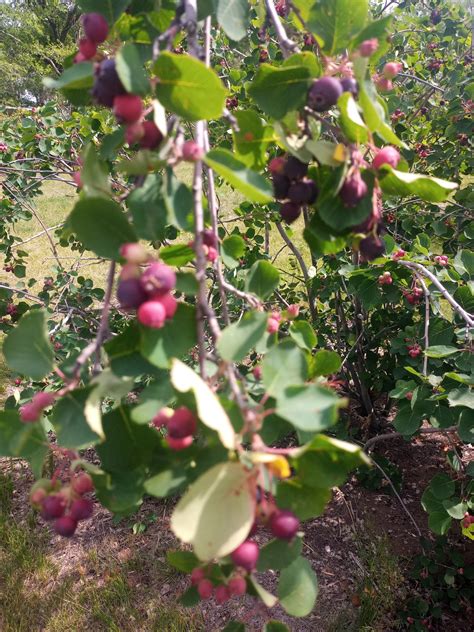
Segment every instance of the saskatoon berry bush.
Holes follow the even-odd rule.
[[[291,616],[307,616],[315,606],[318,579],[302,552],[305,521],[322,514],[332,492],[354,468],[371,464],[369,455],[379,441],[440,431],[450,437],[449,467],[435,476],[421,498],[431,531],[444,536],[451,528],[474,540],[472,464],[464,465],[462,452],[474,437],[472,332],[474,325],[472,224],[469,183],[474,85],[469,79],[470,49],[468,17],[458,5],[404,1],[395,13],[386,4],[364,0],[197,1],[79,0],[82,17],[77,46],[60,77],[43,79],[56,98],[33,112],[4,120],[0,147],[3,196],[0,202],[4,271],[16,277],[0,287],[4,355],[17,387],[0,414],[0,455],[27,458],[38,480],[31,490],[31,504],[60,536],[72,537],[79,522],[93,518],[92,496],[119,517],[134,513],[146,495],[177,498],[170,529],[187,547],[169,554],[169,563],[190,574],[190,586],[181,601],[190,606],[205,598],[221,603],[248,593],[270,608],[279,603]],[[37,215],[34,203],[46,179],[66,180],[79,191],[79,198],[65,224],[49,236],[54,262],[38,293],[36,279],[28,277],[28,252],[18,245],[14,224]],[[57,243],[77,253],[91,253],[109,265],[104,289],[70,270],[58,253]],[[237,190],[242,199],[231,224],[220,212],[221,185]],[[292,272],[279,269],[269,243],[277,235],[291,254]],[[279,571],[277,595],[270,594],[257,581],[255,571]],[[67,457],[69,466],[43,477],[50,452]],[[349,422],[353,411],[367,420],[365,436]],[[264,529],[272,539],[261,550],[252,536]],[[94,447],[99,466],[84,458],[84,449]],[[396,402],[396,413],[389,424],[380,421]]]

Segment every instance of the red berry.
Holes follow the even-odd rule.
[[[125,139],[128,145],[131,146],[138,142],[144,137],[145,132],[144,123],[134,123],[127,126],[125,132]]]
[[[100,13],[90,13],[84,15],[82,19],[85,34],[88,39],[98,44],[102,43],[107,39],[109,31],[109,27],[105,18]]]
[[[79,52],[83,57],[85,61],[91,59],[96,56],[97,51],[97,47],[96,43],[88,39],[84,38],[79,41]]]
[[[174,451],[180,451],[185,449],[189,447],[193,442],[193,437],[189,436],[182,438],[175,438],[168,436],[166,439],[169,448]]]
[[[70,516],[76,521],[85,520],[91,517],[93,513],[93,502],[90,500],[84,498],[80,498],[73,501],[70,510]]]
[[[203,568],[198,567],[193,569],[191,575],[191,581],[192,585],[197,585],[201,580],[205,578],[205,572]]]
[[[154,300],[158,301],[164,306],[166,319],[172,319],[177,311],[178,306],[178,302],[175,297],[171,294],[166,294],[166,295],[158,297]]]
[[[279,321],[274,318],[270,317],[268,320],[267,325],[267,332],[271,334],[274,334],[278,332],[280,324]]]
[[[207,579],[201,579],[197,585],[197,588],[200,598],[204,600],[208,599],[212,596],[213,592],[213,585],[211,581]]]
[[[143,121],[143,136],[139,140],[140,146],[143,148],[152,150],[157,148],[161,143],[163,139],[163,134],[158,128],[153,121]]]
[[[120,251],[120,255],[129,263],[138,265],[148,262],[149,256],[144,247],[139,243],[126,243],[121,246]]]
[[[72,479],[71,484],[74,491],[78,494],[82,495],[94,491],[94,486],[93,481],[91,477],[88,473],[83,472]]]
[[[139,308],[141,304],[145,302],[148,298],[147,294],[143,288],[139,279],[135,278],[120,280],[117,289],[117,298],[122,308],[126,310]]]
[[[45,497],[42,503],[42,508],[41,515],[45,520],[49,520],[63,516],[66,506],[66,501],[64,497],[60,494],[53,494]]]
[[[118,121],[124,123],[132,124],[137,122],[142,118],[143,112],[143,103],[141,97],[131,94],[127,94],[114,97],[113,111]]]
[[[71,537],[74,533],[77,527],[77,521],[73,517],[68,515],[59,518],[54,522],[53,527],[56,533],[64,537]]]
[[[359,47],[359,52],[361,56],[365,57],[369,57],[378,49],[379,45],[378,39],[374,38],[363,41]]]
[[[406,399],[409,401],[411,401],[413,397],[413,392],[410,392],[406,394]]]
[[[262,370],[261,366],[255,366],[253,370],[253,375],[256,380],[261,380],[262,376]]]
[[[195,162],[203,159],[205,154],[204,149],[200,146],[193,140],[189,140],[184,143],[182,147],[182,156],[183,160],[190,162]]]
[[[240,596],[246,593],[247,585],[245,580],[242,576],[237,576],[228,581],[228,589],[231,596]]]
[[[38,421],[41,415],[41,411],[31,402],[30,402],[20,407],[19,411],[20,415],[20,418],[23,423],[32,423]]]
[[[315,81],[309,90],[308,101],[310,107],[314,110],[318,112],[326,111],[336,104],[343,91],[340,81],[337,79],[329,76],[325,76]]]
[[[208,247],[208,251],[206,256],[207,262],[208,260],[211,264],[212,263],[218,259],[219,254],[217,249],[213,247]]]
[[[401,158],[400,154],[397,149],[391,146],[386,146],[379,151],[374,158],[372,164],[373,168],[378,169],[385,165],[389,165],[396,169]]]
[[[259,549],[257,544],[250,540],[246,540],[231,553],[231,559],[236,566],[241,567],[250,572],[256,567],[257,562],[259,555]]]
[[[158,296],[162,296],[170,292],[176,285],[176,275],[173,269],[162,263],[158,262],[154,262],[142,273],[141,282],[142,286],[146,292],[155,297]]]
[[[280,214],[283,220],[284,220],[289,224],[293,223],[300,216],[301,212],[301,206],[293,202],[284,202],[280,207]]]
[[[384,76],[388,79],[392,79],[393,78],[402,70],[403,66],[401,63],[397,62],[389,62],[385,64],[383,71]]]
[[[215,590],[215,595],[216,601],[219,605],[225,602],[230,599],[230,593],[228,588],[224,585],[218,585]]]
[[[180,407],[174,412],[173,416],[169,419],[167,424],[169,437],[176,439],[182,439],[194,434],[196,432],[197,422],[195,415],[186,407]]]
[[[160,329],[165,325],[166,315],[165,309],[161,302],[154,300],[148,300],[140,305],[137,311],[137,316],[140,323],[147,327],[155,329]]]
[[[291,540],[296,534],[300,527],[300,521],[292,512],[285,510],[274,512],[270,519],[270,529],[274,536],[280,539],[287,540]]]
[[[170,408],[167,407],[160,410],[155,416],[150,423],[156,428],[160,428],[166,426],[167,426],[169,419],[174,415],[174,411]]]
[[[35,394],[32,399],[32,404],[38,408],[38,409],[42,410],[52,405],[56,399],[57,396],[56,393],[44,391]]]
[[[268,167],[270,172],[273,174],[283,174],[286,162],[285,158],[281,156],[280,157],[276,157],[271,160]]]

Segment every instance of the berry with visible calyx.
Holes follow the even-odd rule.
[[[165,316],[168,321],[173,318],[177,310],[178,306],[178,302],[172,294],[169,293],[165,295],[158,297],[153,300],[159,301],[163,306],[165,310]]]
[[[254,377],[257,381],[261,380],[262,376],[262,370],[261,366],[258,365],[254,367],[252,372]]]
[[[287,199],[291,183],[289,179],[285,175],[276,173],[274,174],[272,179],[273,187],[275,198],[280,199]]]
[[[390,62],[386,63],[383,69],[383,74],[385,78],[390,79],[391,79],[397,76],[400,71],[402,70],[403,66],[400,62]]]
[[[228,587],[224,585],[220,585],[215,588],[215,595],[216,601],[219,605],[220,604],[224,603],[229,600],[231,596]]]
[[[181,439],[195,433],[197,426],[196,416],[186,407],[180,407],[175,411],[173,415],[168,421],[167,427],[169,436],[177,439]]]
[[[93,512],[93,503],[90,499],[80,498],[75,500],[74,500],[70,508],[70,515],[74,520],[79,521],[88,519],[92,516]]]
[[[16,378],[14,382],[15,386],[20,386],[22,382],[22,379],[20,378]]]
[[[122,245],[120,249],[120,255],[130,263],[139,265],[148,262],[149,256],[145,249],[141,244],[137,243],[127,243]]]
[[[360,44],[359,48],[359,52],[362,57],[369,57],[373,55],[376,51],[378,49],[379,45],[378,39],[374,38],[365,40]]]
[[[117,72],[115,60],[111,59],[106,59],[98,66],[95,72],[95,79],[92,94],[96,102],[107,107],[112,107],[116,97],[120,95],[126,94],[126,90],[121,82]]]
[[[203,244],[207,246],[207,247],[211,247],[216,248],[217,246],[217,239],[215,234],[213,230],[209,229],[206,229],[202,231],[202,236]]]
[[[77,494],[81,495],[92,492],[94,490],[94,486],[93,481],[90,475],[86,472],[82,472],[74,478],[72,479],[71,484],[72,488]]]
[[[390,272],[387,271],[378,277],[378,283],[381,285],[389,285],[393,283],[393,280],[391,276]]]
[[[42,517],[46,520],[51,520],[63,516],[66,508],[66,501],[63,495],[59,494],[53,494],[48,496],[43,500],[42,505],[42,509],[41,513]]]
[[[131,124],[138,122],[142,118],[143,112],[143,104],[142,100],[139,96],[131,94],[125,94],[115,97],[113,105],[113,112],[117,119],[120,123]]]
[[[267,332],[271,334],[274,334],[278,332],[280,326],[280,322],[276,319],[271,317],[268,319],[267,326]]]
[[[240,576],[236,576],[229,580],[228,585],[228,589],[231,596],[241,596],[245,594],[247,590],[247,586],[246,582],[244,578]]]
[[[400,153],[395,147],[391,146],[386,146],[378,151],[372,162],[372,168],[379,169],[383,166],[388,165],[393,168],[397,167],[401,159]]]
[[[92,59],[96,55],[97,51],[97,44],[91,40],[84,38],[79,41],[79,50],[80,54],[84,57],[84,60]]]
[[[419,345],[415,345],[411,347],[408,347],[409,351],[407,352],[409,353],[410,357],[414,358],[418,357],[421,353],[421,348]]]
[[[192,569],[191,576],[191,584],[193,585],[197,585],[201,580],[205,578],[205,572],[203,568],[199,567]]]
[[[293,202],[284,202],[280,207],[280,214],[283,220],[290,224],[296,220],[300,216],[301,212],[301,206]]]
[[[158,262],[154,262],[149,265],[143,273],[141,277],[141,283],[144,290],[152,296],[162,296],[170,292],[176,285],[176,274],[173,269],[165,264]]]
[[[138,321],[145,326],[154,329],[160,329],[164,326],[166,319],[166,312],[164,307],[160,301],[156,300],[148,300],[141,304],[138,309],[137,312]]]
[[[250,572],[255,569],[259,555],[259,549],[257,544],[250,540],[246,540],[231,553],[231,559],[236,566],[241,567],[247,571]]]
[[[302,162],[294,156],[289,156],[284,166],[283,172],[286,177],[292,181],[296,180],[300,180],[306,176],[308,172],[308,164]]]
[[[283,174],[285,169],[286,161],[284,157],[280,156],[276,157],[271,160],[268,167],[270,172],[274,175],[277,174]]]
[[[199,595],[201,599],[205,600],[211,598],[214,591],[213,585],[211,581],[207,579],[201,579],[197,585],[197,590]]]
[[[202,160],[205,154],[204,149],[193,140],[189,140],[184,143],[181,149],[182,159],[189,162],[194,162]]]
[[[277,538],[290,541],[295,536],[300,527],[300,521],[291,511],[281,510],[276,512],[271,516],[269,524],[272,534]]]
[[[370,235],[363,239],[362,239],[359,245],[359,249],[363,259],[366,261],[370,261],[375,259],[383,255],[385,251],[385,246],[383,241],[378,236]]]
[[[82,21],[83,26],[86,37],[97,44],[101,44],[107,39],[109,32],[109,27],[106,19],[100,13],[88,13],[83,16]]]
[[[131,309],[136,309],[140,307],[140,305],[146,301],[148,297],[140,282],[140,280],[135,278],[123,280],[119,281],[117,289],[117,298],[122,308],[126,310]]]
[[[336,104],[343,91],[343,89],[339,80],[330,76],[326,76],[316,80],[310,88],[308,96],[308,103],[311,108],[318,112],[323,112],[328,110]]]
[[[169,436],[166,439],[169,448],[174,451],[180,451],[185,449],[189,447],[193,442],[193,436],[190,435],[186,437],[180,438],[176,438]]]
[[[23,423],[32,423],[38,421],[41,415],[41,411],[31,402],[30,402],[20,407],[19,411],[20,415],[20,418]]]
[[[289,188],[287,196],[290,201],[297,204],[313,204],[317,198],[318,192],[318,188],[313,180],[306,178],[298,182],[293,183]]]
[[[56,533],[64,537],[71,537],[75,532],[77,528],[77,521],[71,516],[67,515],[59,518],[54,522],[53,527]]]
[[[359,170],[356,170],[345,180],[339,192],[339,196],[346,207],[353,207],[358,205],[368,192],[368,187],[364,180],[363,180]]]
[[[153,121],[144,121],[142,125],[143,132],[143,136],[138,141],[141,147],[143,148],[152,150],[157,148],[161,143],[163,139],[163,135],[162,133]]]
[[[359,90],[358,82],[353,78],[348,77],[340,80],[341,85],[343,92],[347,92],[351,93],[354,98],[358,98]]]

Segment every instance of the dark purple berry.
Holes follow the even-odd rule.
[[[157,148],[161,143],[163,139],[163,134],[155,124],[153,121],[147,120],[143,122],[143,136],[140,138],[139,143],[142,148],[152,150]]]
[[[308,105],[314,110],[318,112],[326,111],[336,104],[343,91],[341,83],[338,79],[332,77],[326,76],[315,81],[310,89],[308,97]]]
[[[306,179],[299,182],[297,182],[291,185],[288,192],[288,199],[292,202],[299,204],[311,204],[315,202],[318,194],[318,190],[316,184],[311,179]]]
[[[280,206],[280,214],[283,220],[290,224],[296,220],[300,216],[301,212],[301,206],[293,202],[286,202]]]
[[[46,520],[51,520],[63,516],[66,507],[66,503],[65,499],[62,495],[58,494],[48,495],[42,502],[42,507],[41,516]]]
[[[277,511],[272,516],[269,524],[272,534],[279,539],[290,540],[296,535],[300,527],[299,519],[290,511]]]
[[[207,247],[211,247],[216,248],[217,246],[217,242],[215,234],[213,230],[209,229],[206,229],[202,231],[202,236],[203,244],[207,246]]]
[[[97,44],[103,43],[107,39],[109,31],[109,27],[105,18],[100,13],[88,13],[83,16],[82,19],[84,30],[87,39]]]
[[[115,97],[125,94],[126,91],[120,80],[116,70],[115,60],[111,59],[106,59],[96,69],[94,85],[92,92],[93,97],[96,102],[107,107],[112,108]]]
[[[93,502],[90,500],[84,498],[80,498],[73,501],[70,510],[70,516],[76,521],[85,520],[91,517],[93,512]]]
[[[430,19],[433,25],[435,25],[439,24],[442,18],[439,10],[433,10],[431,13]]]
[[[277,199],[286,199],[287,197],[291,182],[285,175],[279,174],[274,174],[272,179],[273,185],[274,194]]]
[[[358,84],[356,80],[352,78],[343,78],[340,82],[343,92],[347,92],[351,93],[354,98],[358,98],[359,89]]]
[[[236,566],[241,567],[250,572],[256,567],[257,562],[259,555],[259,549],[257,544],[250,540],[246,540],[231,553],[231,559]]]
[[[339,192],[339,196],[345,206],[350,207],[357,206],[362,199],[367,195],[368,191],[367,185],[362,178],[359,171],[356,171],[345,180]]]
[[[194,434],[197,427],[196,419],[193,413],[186,407],[179,407],[174,413],[167,423],[168,435],[173,438],[180,439]]]
[[[147,294],[141,284],[139,279],[131,278],[133,279],[120,280],[117,289],[117,297],[122,308],[125,309],[137,309],[141,304],[147,300]]]
[[[294,156],[289,156],[283,169],[284,175],[291,180],[299,180],[303,178],[307,175],[308,171],[308,164],[302,162]]]
[[[383,255],[385,251],[385,246],[383,241],[378,236],[370,235],[361,241],[359,245],[359,249],[363,259],[366,261],[370,261],[379,257]]]
[[[53,527],[57,534],[66,537],[71,537],[74,533],[77,527],[77,521],[73,517],[69,516],[64,516],[59,518],[54,522]]]

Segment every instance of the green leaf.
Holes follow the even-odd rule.
[[[167,372],[162,371],[155,382],[146,387],[140,394],[138,406],[132,409],[131,413],[131,417],[134,422],[140,424],[149,424],[152,419],[157,413],[161,409],[169,404],[174,399],[174,392]]]
[[[80,7],[82,13],[88,13],[95,12],[99,13],[105,17],[111,27],[114,23],[131,3],[133,0],[77,0],[76,4]]]
[[[460,415],[459,420],[459,426],[458,430],[459,438],[465,443],[474,443],[474,411],[471,409],[463,409]]]
[[[58,442],[62,447],[79,450],[87,448],[98,443],[100,439],[99,435],[91,429],[85,416],[85,407],[92,390],[91,388],[84,388],[67,394],[60,399],[53,409],[51,417],[51,422],[55,430]]]
[[[177,277],[176,290],[179,292],[189,296],[196,296],[199,288],[197,280],[195,274],[191,272],[177,272]]]
[[[269,570],[280,570],[290,565],[302,553],[302,541],[300,537],[296,537],[290,542],[278,539],[274,539],[267,543],[260,549],[260,553],[257,565],[257,571],[262,572]]]
[[[41,380],[53,370],[54,364],[54,352],[49,340],[46,324],[46,312],[41,309],[33,309],[23,315],[16,327],[8,334],[3,344],[3,354],[10,369],[35,380]]]
[[[280,622],[272,620],[265,624],[265,626],[263,630],[263,632],[290,632],[289,628],[284,624]]]
[[[189,573],[196,567],[200,565],[200,561],[195,555],[195,554],[189,551],[168,551],[166,556],[169,564],[176,569],[185,573]]]
[[[250,575],[248,579],[252,587],[256,594],[262,601],[267,608],[271,608],[275,606],[277,602],[277,598],[268,591],[262,586],[258,583],[254,576]]]
[[[372,210],[372,179],[369,173],[365,172],[362,177],[369,187],[368,192],[356,206],[350,207],[344,205],[341,199],[338,195],[334,197],[334,191],[330,191],[326,194],[322,193],[317,203],[318,216],[325,224],[337,233],[340,233],[349,228],[356,226],[368,218]]]
[[[116,69],[120,79],[127,92],[138,95],[145,96],[150,90],[150,83],[144,69],[141,57],[136,46],[130,42],[126,42],[118,52],[115,57],[116,63]]]
[[[423,420],[426,416],[423,411],[421,411],[417,408],[412,408],[409,402],[401,402],[401,404],[396,416],[393,421],[393,425],[397,431],[404,435],[409,436],[417,432],[421,425]]]
[[[442,501],[443,506],[448,514],[453,518],[459,520],[463,518],[465,514],[468,509],[467,503],[463,502],[458,498],[450,498]]]
[[[277,414],[288,421],[296,428],[305,431],[313,431],[317,432],[327,429],[336,423],[338,416],[338,408],[345,403],[339,399],[333,392],[327,389],[312,384],[301,386],[290,386],[278,393],[277,400]]]
[[[203,424],[217,432],[222,443],[229,451],[235,449],[235,432],[227,414],[216,395],[202,378],[186,365],[176,359],[172,362],[171,377],[171,381],[175,389],[183,394],[192,391],[196,402],[198,415]]]
[[[341,161],[338,157],[336,152],[340,151],[341,145],[325,140],[308,140],[305,145],[305,148],[317,159],[320,164],[326,165],[332,167],[338,167],[341,165]]]
[[[421,501],[424,510],[429,513],[442,512],[445,510],[442,504],[442,501],[437,499],[433,494],[429,486],[425,490],[422,496]]]
[[[222,631],[223,632],[245,632],[246,626],[245,628],[245,624],[238,621],[230,621]]]
[[[272,201],[273,197],[273,192],[272,187],[266,178],[260,174],[248,168],[245,163],[237,159],[229,150],[220,148],[214,149],[207,153],[204,159],[207,165],[226,180],[229,184],[246,196],[247,200],[259,203],[264,203]]]
[[[222,358],[229,362],[239,362],[244,359],[249,352],[253,349],[265,334],[267,325],[267,313],[253,311],[244,315],[242,319],[225,328],[222,333],[217,343],[217,348]]]
[[[433,202],[443,202],[458,186],[458,184],[437,178],[424,175],[399,171],[387,166],[383,166],[383,173],[379,178],[380,184],[383,191],[388,195],[403,196],[408,196],[415,195],[426,201]]]
[[[313,371],[315,376],[325,376],[337,373],[341,367],[342,361],[338,353],[333,351],[325,350],[321,350],[315,354],[313,364]]]
[[[406,395],[411,392],[417,387],[417,383],[413,380],[407,381],[401,380],[397,380],[395,388],[390,391],[389,394],[390,397],[396,399],[405,399]]]
[[[115,375],[110,368],[106,368],[98,375],[91,380],[90,385],[93,388],[86,401],[84,408],[84,414],[87,422],[92,431],[102,438],[105,438],[102,426],[102,400],[106,398],[115,401],[119,400],[126,395],[133,389],[134,382],[131,378],[126,379]]]
[[[452,407],[460,406],[464,406],[471,409],[474,409],[474,393],[473,389],[467,388],[458,388],[460,389],[455,389],[449,392],[448,397],[449,405]]]
[[[379,101],[379,97],[373,85],[370,81],[359,81],[359,103],[363,112],[365,122],[370,131],[375,132],[386,142],[401,147],[406,147],[405,143],[398,138],[385,121],[385,110]]]
[[[309,29],[320,41],[324,54],[331,56],[348,48],[353,37],[365,27],[368,15],[368,0],[320,0],[312,8],[307,23]]]
[[[195,553],[199,559],[206,561],[229,554],[245,540],[251,528],[254,518],[254,503],[248,483],[249,472],[238,462],[227,462],[215,465],[193,483],[174,509],[171,519],[171,528],[174,534],[184,542],[193,545]]]
[[[277,67],[267,64],[261,64],[253,81],[248,90],[250,96],[263,111],[275,119],[279,120],[283,118],[290,112],[298,109],[305,104],[311,79],[310,70],[304,66],[288,66]]]
[[[360,115],[358,106],[352,95],[345,91],[338,99],[338,106],[340,113],[339,121],[342,129],[345,135],[351,142],[364,143],[368,141],[368,131],[366,126]]]
[[[280,603],[287,613],[293,616],[304,617],[311,613],[315,604],[318,592],[318,585],[317,578],[313,570],[309,561],[305,558],[299,557],[288,567],[284,569],[281,573],[278,586],[278,595]]]
[[[304,485],[298,478],[294,478],[279,483],[277,489],[277,503],[279,507],[290,510],[302,520],[306,520],[320,516],[324,511],[327,504],[331,498],[331,489],[327,488],[317,488]]]
[[[247,275],[245,282],[246,291],[255,294],[264,300],[268,299],[277,288],[279,284],[280,278],[278,270],[270,263],[263,260],[259,260],[253,264]]]
[[[69,218],[72,229],[79,239],[87,249],[91,250],[99,256],[115,260],[120,260],[120,248],[123,244],[137,241],[136,235],[120,206],[113,201],[99,198],[87,198],[79,201],[75,206]]]
[[[181,230],[194,232],[193,204],[193,194],[189,187],[178,179],[171,168],[166,168],[162,192],[165,205],[168,211],[168,222]]]
[[[197,586],[192,586],[182,594],[179,599],[180,604],[185,607],[194,607],[198,605],[201,600],[199,594],[197,590]]]
[[[447,474],[443,473],[439,473],[430,481],[429,488],[434,496],[438,500],[444,500],[450,498],[454,494],[455,490],[455,483]]]
[[[308,367],[306,357],[302,350],[290,340],[287,340],[278,345],[274,346],[266,355],[262,364],[262,377],[266,392],[271,396],[278,397],[285,388],[290,385],[302,384],[307,378]]]
[[[41,424],[37,423],[31,424],[26,424],[20,421],[18,411],[9,410],[5,411],[0,411],[0,456],[26,459],[31,464],[35,477],[39,478],[42,473],[44,461],[49,451],[49,446],[48,439]]]
[[[434,358],[442,358],[450,356],[456,353],[460,352],[460,349],[452,346],[440,345],[434,345],[429,347],[425,350],[425,354],[429,357]]]
[[[181,303],[175,315],[171,321],[167,321],[164,327],[158,330],[149,328],[142,328],[140,347],[141,352],[146,359],[152,364],[160,368],[168,368],[172,359],[176,357],[183,357],[197,342],[196,321],[195,308],[189,305]]]
[[[89,62],[83,62],[85,63],[76,64],[65,70],[58,79],[46,78],[42,81],[46,87],[52,89],[58,89],[79,90],[86,91],[93,87],[93,77],[94,71],[93,64]]]
[[[300,320],[291,322],[289,329],[289,335],[298,346],[311,352],[317,344],[318,340],[313,328],[308,322]]]
[[[152,241],[161,241],[165,236],[165,231],[167,223],[167,208],[162,193],[163,182],[160,174],[149,174],[146,178],[141,187],[134,188],[127,198],[127,205],[132,215],[134,227],[139,238]]]
[[[140,331],[136,321],[132,321],[121,333],[114,337],[104,345],[104,347],[109,357],[111,367],[114,373],[119,376],[137,376],[154,373],[156,370],[140,353]]]
[[[147,494],[159,498],[164,498],[168,496],[173,495],[179,492],[187,482],[187,478],[182,468],[173,470],[173,469],[165,470],[146,480],[144,484],[144,488]]]
[[[83,154],[83,166],[81,172],[81,180],[83,184],[82,190],[86,197],[106,198],[110,198],[111,192],[111,187],[109,181],[109,172],[106,164],[99,157],[93,144],[91,142],[86,148]]]
[[[238,235],[233,234],[222,241],[221,254],[224,264],[230,269],[234,269],[240,265],[240,259],[245,253],[246,247],[244,239]]]
[[[180,55],[167,52],[162,52],[154,64],[154,72],[158,78],[156,93],[158,98],[165,108],[189,121],[208,120],[218,118],[222,115],[227,91],[218,76],[202,62],[187,55]]]
[[[273,131],[271,127],[265,124],[257,112],[249,110],[240,110],[235,112],[239,127],[239,131],[233,131],[234,146],[236,157],[252,169],[259,170],[264,167],[266,160],[266,149],[268,145],[273,139]]]
[[[162,261],[171,266],[176,266],[181,267],[193,261],[195,257],[195,252],[188,244],[177,244],[175,245],[167,246],[160,249],[160,257]]]
[[[217,20],[219,24],[230,39],[236,41],[243,39],[246,35],[249,24],[249,5],[247,0],[218,0],[217,7]]]
[[[443,535],[447,533],[452,523],[452,519],[447,512],[435,512],[429,514],[429,518],[428,523],[430,529],[435,533],[439,535]]]

